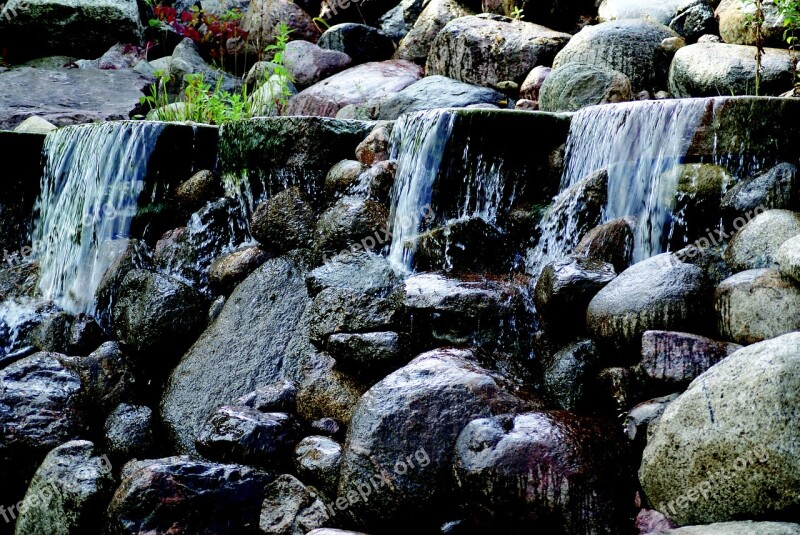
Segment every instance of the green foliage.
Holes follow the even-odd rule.
[[[800,0],[776,0],[776,4],[783,19],[784,32],[783,37],[792,52],[792,56],[795,84],[794,82],[795,89],[800,85],[800,73],[798,73],[798,58],[796,53],[799,45],[798,38],[796,34],[800,24]]]
[[[523,13],[523,9],[521,9],[517,6],[515,5],[510,15],[511,18],[516,21],[520,21],[522,19]]]
[[[317,27],[321,32],[323,32],[331,27],[329,23],[323,18],[318,16],[319,17],[314,17],[312,20]],[[323,29],[324,26],[324,31]]]
[[[755,32],[755,43],[756,51],[755,58],[756,62],[755,83],[755,95],[759,96],[760,85],[762,73],[762,62],[764,51],[764,43],[763,26],[765,21],[765,17],[763,7],[763,0],[743,0],[744,5],[751,5],[755,7],[754,13],[747,13],[745,17],[745,25],[753,28]]]
[[[262,74],[259,85],[267,85],[266,102],[254,102],[249,96],[245,86],[238,92],[231,93],[222,89],[223,76],[219,76],[214,86],[207,82],[203,74],[194,74],[185,76],[186,86],[178,102],[170,102],[168,89],[172,81],[171,77],[161,72],[156,72],[157,82],[151,85],[150,94],[140,98],[141,104],[155,110],[157,120],[166,121],[192,122],[217,125],[247,119],[268,109],[277,112],[285,108],[291,93],[289,86],[294,81],[284,64],[284,57],[291,30],[287,24],[281,22],[275,44],[266,47],[265,52],[273,56],[269,68]]]

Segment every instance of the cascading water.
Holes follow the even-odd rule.
[[[43,149],[45,161],[40,194],[35,207],[33,243],[40,266],[38,289],[44,298],[51,299],[69,313],[94,312],[95,292],[103,275],[109,266],[123,251],[118,238],[127,237],[147,172],[147,164],[165,125],[151,122],[114,122],[62,128],[48,135]]]
[[[391,192],[391,206],[389,218],[392,241],[388,255],[388,259],[396,270],[407,273],[411,271],[415,249],[415,240],[408,240],[419,234],[425,207],[430,208],[434,183],[439,173],[444,155],[445,147],[449,139],[455,116],[446,110],[434,110],[401,116],[393,128],[391,144],[391,157],[397,161],[396,179]]]
[[[605,169],[608,173],[608,201],[603,213],[603,222],[624,216],[635,220],[634,261],[639,261],[663,251],[663,238],[668,234],[675,201],[681,162],[707,109],[708,101],[704,99],[682,99],[667,101],[648,101],[595,106],[580,110],[573,117],[568,139],[560,195],[594,172]],[[576,219],[567,214],[566,226],[555,224],[554,219],[565,214],[550,213],[540,224],[541,236],[537,246],[528,252],[527,270],[534,275],[548,262],[568,254],[579,238],[575,226]]]

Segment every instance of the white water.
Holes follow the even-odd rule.
[[[149,158],[165,125],[151,122],[111,122],[62,128],[47,135],[43,149],[45,162],[40,195],[36,202],[33,232],[33,243],[40,266],[38,289],[44,298],[53,300],[68,313],[94,312],[96,290],[103,275],[109,266],[122,252],[114,240],[128,236],[132,219],[135,214]]]
[[[608,169],[608,202],[603,213],[603,222],[622,217],[629,217],[635,221],[634,261],[640,261],[663,251],[663,238],[670,231],[671,214],[675,205],[679,166],[699,125],[707,106],[707,99],[682,99],[665,101],[645,101],[585,108],[577,112],[572,119],[565,157],[565,168],[561,183],[561,193],[595,171]],[[530,273],[538,273],[547,262],[568,254],[581,236],[574,235],[574,218],[570,219],[566,229],[546,220],[539,224],[542,234],[538,245],[528,253],[527,268]],[[554,229],[559,229],[559,235],[554,235]]]
[[[391,158],[397,160],[396,178],[391,192],[391,206],[389,218],[392,240],[387,259],[398,272],[409,273],[412,269],[416,241],[412,239],[420,233],[423,216],[430,208],[434,183],[439,173],[445,150],[456,115],[445,110],[433,110],[400,116],[393,129],[391,145]]]

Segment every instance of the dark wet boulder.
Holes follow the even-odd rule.
[[[593,337],[604,344],[624,353],[638,354],[641,348],[641,337],[646,330],[665,330],[707,332],[711,326],[708,316],[710,311],[710,291],[705,274],[699,267],[681,262],[668,252],[635,264],[626,270],[597,293],[588,306],[587,315],[587,326]]]
[[[207,305],[204,299],[196,290],[177,280],[160,274],[142,270],[131,270],[124,278],[120,287],[118,299],[113,305],[113,334],[135,353],[143,357],[151,358],[156,354],[175,359],[190,345],[205,326],[205,314]]]
[[[356,160],[342,160],[334,165],[326,175],[324,187],[325,197],[329,199],[337,199],[357,186],[360,175],[369,168],[368,166]]]
[[[105,342],[87,357],[64,356],[60,358],[64,364],[79,375],[82,383],[81,402],[87,407],[92,418],[91,424],[101,426],[106,417],[119,403],[128,402],[134,397],[136,378],[127,354],[121,350],[120,345],[116,342]]]
[[[233,404],[237,406],[245,407],[268,413],[272,412],[295,413],[297,406],[297,398],[298,390],[296,385],[290,381],[281,381],[261,387],[237,399]]]
[[[350,333],[391,330],[401,325],[403,309],[403,298],[402,291],[399,287],[390,294],[384,295],[347,288],[330,287],[317,294],[311,307],[311,323],[310,336],[312,341],[319,343],[331,335],[339,333]]]
[[[251,220],[250,227],[253,237],[261,243],[266,249],[279,253],[298,248],[308,247],[312,239],[314,220],[314,211],[308,200],[299,187],[291,187],[269,198],[258,206]]]
[[[451,497],[442,484],[448,477],[457,437],[465,425],[473,419],[524,409],[532,404],[517,397],[512,383],[479,367],[468,350],[442,349],[421,355],[374,386],[362,397],[355,410],[348,433],[339,484],[339,497],[361,486],[370,496],[350,504],[347,514],[359,528],[380,532],[406,525],[420,527],[421,514],[426,511],[435,514],[428,520],[435,525],[435,517],[447,514],[443,508]]]
[[[591,395],[595,380],[599,371],[603,366],[603,356],[593,341],[589,339],[582,339],[568,345],[551,356],[544,358],[542,375],[544,390],[548,400],[554,407],[575,412],[584,412],[591,408]]]
[[[611,264],[590,258],[572,256],[548,264],[543,268],[534,290],[534,300],[537,311],[548,330],[554,334],[568,332],[574,334],[577,326],[585,322],[586,310],[591,300],[597,293],[618,275]]]
[[[764,209],[788,209],[793,210],[800,207],[800,177],[798,177],[796,165],[788,163],[781,163],[762,174],[750,180],[740,182],[727,192],[722,201],[722,208],[728,211],[729,218],[741,217],[748,213],[752,213],[760,207]]]
[[[428,74],[446,76],[463,82],[497,88],[500,82],[509,81],[521,83],[529,72],[538,65],[549,65],[558,51],[562,49],[570,39],[570,35],[531,23],[513,22],[510,18],[488,14],[456,18],[448,23],[438,34],[432,43],[426,66]]]
[[[117,406],[109,415],[105,423],[104,434],[106,451],[116,459],[127,459],[145,456],[155,447],[155,422],[153,412],[149,407],[124,403]]]
[[[267,468],[273,468],[286,463],[299,435],[299,425],[293,417],[285,413],[263,412],[245,407],[223,406],[216,410],[206,421],[199,431],[195,443],[198,452],[207,459],[220,462],[234,462]]]
[[[196,173],[177,187],[174,194],[175,200],[183,208],[190,211],[194,211],[202,207],[204,204],[217,198],[223,194],[221,182],[219,178],[213,171],[207,170],[201,170]]]
[[[651,424],[655,425],[662,415],[670,403],[678,397],[679,393],[673,393],[666,396],[652,399],[639,403],[630,410],[625,417],[624,424],[624,432],[627,439],[633,443],[635,449],[640,454],[646,445],[648,429]]]
[[[715,293],[715,305],[719,332],[724,338],[740,344],[750,344],[775,337],[793,331],[800,330],[800,283],[774,269],[758,269],[740,272],[723,281],[718,286]]]
[[[479,217],[473,217],[446,222],[442,225],[413,237],[404,243],[405,248],[413,250],[414,268],[418,271],[473,272],[502,272],[502,268],[508,263],[510,254],[506,233]]]
[[[14,532],[19,535],[68,535],[74,533],[101,533],[106,505],[114,489],[114,479],[111,465],[106,456],[98,457],[93,443],[88,441],[71,441],[54,448],[45,458],[33,477],[20,509]]]
[[[617,272],[621,273],[631,265],[634,245],[633,222],[624,218],[618,218],[593,228],[584,235],[573,251],[575,255],[601,260],[611,263]]]
[[[366,195],[369,198],[384,205],[390,204],[390,197],[391,189],[395,181],[397,166],[397,162],[393,160],[384,160],[375,163],[358,177],[358,182],[353,189],[354,193]]]
[[[230,293],[236,285],[242,281],[251,273],[272,256],[259,246],[248,246],[217,258],[211,265],[209,271],[209,283],[215,291],[225,294]]]
[[[268,535],[304,535],[314,529],[323,527],[329,524],[329,514],[323,501],[310,489],[292,475],[285,474],[280,476],[267,487],[266,494],[262,507],[259,524],[261,533]]]
[[[356,374],[386,370],[394,368],[408,358],[408,341],[405,336],[395,332],[389,331],[387,332],[348,333],[339,333],[330,335],[325,344],[326,350],[344,366],[350,368]]]
[[[661,331],[646,331],[642,338],[642,358],[637,367],[643,378],[659,390],[666,393],[681,390],[690,384],[695,378],[720,361],[742,347],[736,344],[718,341],[689,333]]]
[[[394,45],[389,37],[379,30],[363,24],[349,23],[333,25],[323,33],[317,43],[320,48],[346,53],[352,60],[354,65],[371,62],[389,60],[394,52]]]
[[[342,288],[385,295],[398,286],[402,281],[394,272],[391,266],[384,256],[376,253],[363,251],[356,253],[345,253],[334,257],[321,266],[312,270],[306,278],[309,295],[314,296],[328,288]]]
[[[166,533],[177,530],[182,533],[229,535],[253,532],[257,529],[260,510],[266,488],[274,477],[249,467],[237,465],[209,463],[178,457],[132,462],[124,467],[121,485],[116,490],[108,510],[110,532],[120,535],[148,533]]]
[[[604,428],[604,422],[575,416],[565,412],[536,412],[478,419],[469,423],[461,433],[456,444],[454,460],[454,473],[457,487],[465,494],[468,506],[477,515],[490,519],[495,526],[504,526],[509,533],[521,530],[542,530],[555,534],[596,533],[610,534],[623,533],[629,522],[634,492],[634,479],[625,459],[625,448],[616,434]]]
[[[107,339],[105,334],[95,319],[90,314],[80,313],[72,320],[67,336],[67,342],[66,353],[70,355],[86,355],[93,351],[103,342]]]
[[[386,240],[388,211],[385,206],[370,199],[365,199],[355,196],[347,196],[339,200],[319,217],[314,233],[314,248],[322,254],[332,254],[349,250],[358,251],[359,249],[372,250],[378,246],[374,237],[377,234],[381,240]],[[372,241],[363,243],[360,241],[368,238]]]
[[[681,37],[685,38],[687,42],[695,42],[704,35],[713,34],[716,26],[712,4],[706,0],[690,0],[688,1],[682,1],[678,10],[668,25],[672,29],[676,31]]]
[[[387,121],[378,123],[364,140],[356,148],[356,159],[365,166],[369,166],[389,159],[390,151],[390,143],[394,123]]]
[[[294,460],[298,475],[313,484],[318,486],[325,494],[335,495],[342,455],[342,446],[331,438],[323,436],[309,436],[300,441],[297,445],[294,452]]]
[[[662,41],[679,35],[664,25],[650,21],[631,19],[613,21],[585,27],[575,35],[556,57],[553,63],[554,69],[573,63],[586,64],[621,72],[629,78],[634,93],[644,90],[653,91],[664,89],[667,84],[667,71],[670,65],[671,55],[666,49],[662,48]]]

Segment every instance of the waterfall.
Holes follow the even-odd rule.
[[[392,240],[388,256],[389,260],[396,270],[407,273],[412,270],[415,247],[413,238],[419,234],[423,216],[430,208],[434,183],[438,175],[444,158],[445,148],[449,139],[456,115],[446,110],[432,110],[401,116],[394,127],[391,142],[391,158],[397,161],[396,179],[391,192],[391,206],[389,218]]]
[[[96,290],[104,273],[122,251],[115,239],[127,237],[147,172],[148,161],[164,128],[164,124],[145,122],[110,122],[61,128],[47,135],[44,146],[44,168],[40,194],[34,209],[33,248],[40,264],[39,290],[44,298],[51,299],[68,313],[94,312]]]
[[[593,173],[605,169],[608,173],[608,201],[602,215],[603,222],[622,217],[632,218],[635,222],[634,261],[640,261],[663,251],[664,236],[668,236],[679,176],[679,167],[710,103],[707,99],[679,99],[663,101],[646,101],[588,107],[576,112],[572,120],[566,148],[565,167],[560,187],[562,197],[568,189]],[[555,224],[554,219],[565,214],[550,213],[540,224],[541,234],[538,245],[528,253],[527,270],[536,275],[547,262],[568,254],[580,238],[576,233],[574,214],[566,214],[566,226]],[[556,198],[564,204],[569,200]]]

